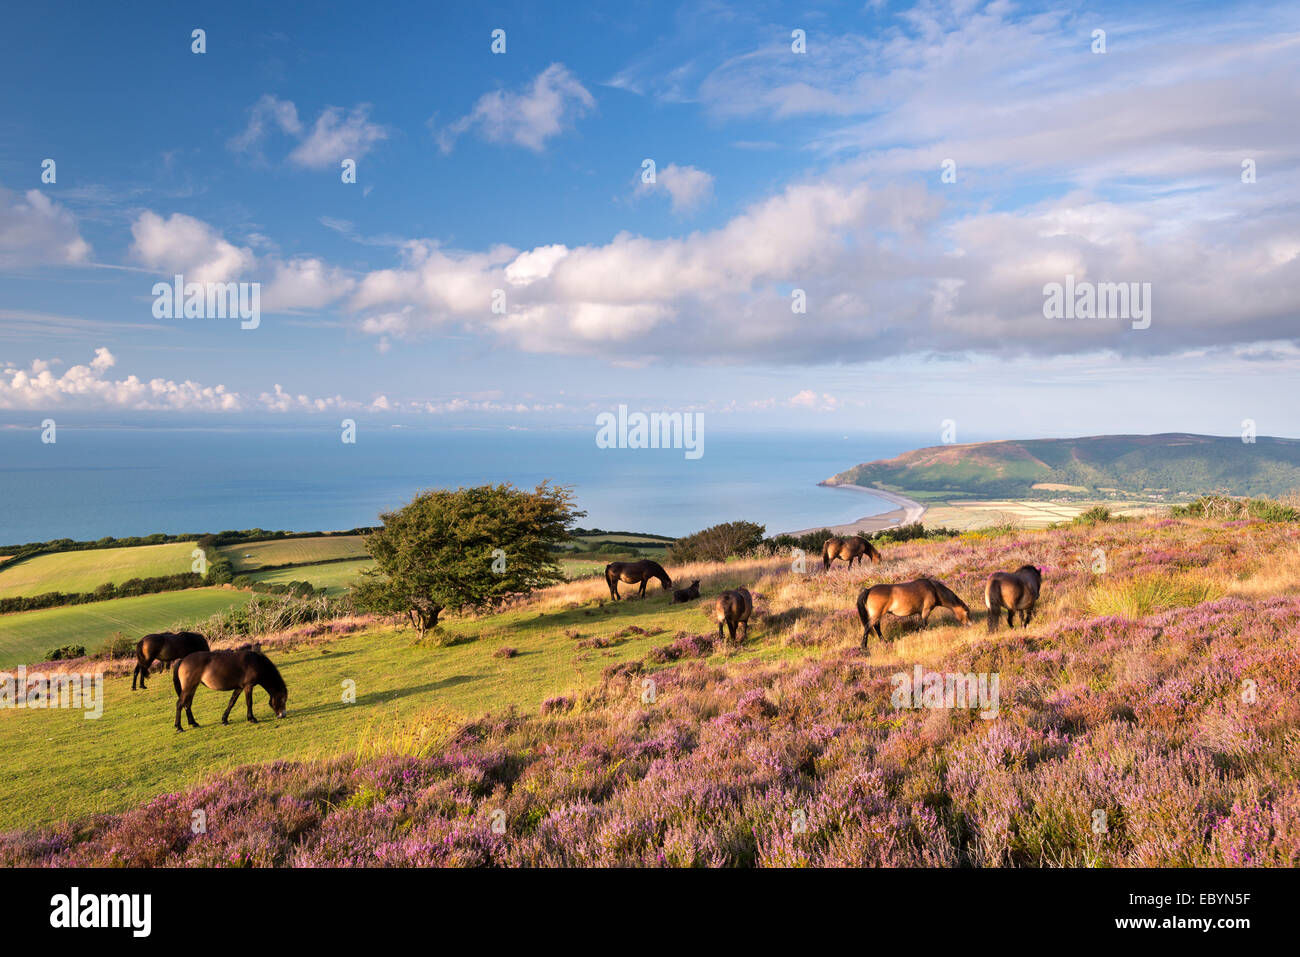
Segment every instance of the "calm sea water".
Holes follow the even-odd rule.
[[[56,444],[43,445],[36,430],[0,430],[0,546],[63,537],[85,540],[101,537],[251,528],[299,530],[338,529],[377,524],[379,512],[405,504],[420,490],[507,481],[529,489],[544,479],[574,487],[584,526],[680,535],[723,521],[742,519],[764,523],[770,533],[845,522],[891,510],[891,504],[863,493],[817,487],[817,482],[862,461],[894,455],[928,442],[921,437],[779,433],[707,433],[703,458],[687,461],[680,450],[599,449],[592,430],[559,431],[390,429],[361,431],[355,445],[343,444],[334,428],[212,430],[60,428]]]

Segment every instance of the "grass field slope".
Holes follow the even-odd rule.
[[[253,593],[220,588],[197,588],[4,615],[0,615],[0,669],[43,661],[52,649],[79,644],[93,655],[119,631],[132,641],[147,633],[165,630],[174,625],[189,623],[248,601]]]
[[[363,558],[368,556],[362,535],[328,535],[297,538],[277,539],[225,546],[219,549],[220,553],[231,560],[237,574],[268,567],[311,564],[330,561]]]
[[[191,571],[194,542],[130,547],[92,549],[43,554],[0,567],[0,597],[32,596],[49,592],[79,593],[92,592],[99,586],[107,583],[120,584],[128,579],[170,576]]]
[[[1121,435],[944,445],[911,451],[895,458],[862,464],[830,478],[823,485],[846,484],[993,498],[1019,498],[1108,495],[1176,498],[1209,493],[1278,497],[1300,489],[1300,440],[1262,437],[1246,443],[1240,438],[1175,433],[1156,435]]]
[[[205,726],[178,736],[171,728],[173,697],[164,680],[132,695],[125,674],[110,678],[102,720],[64,711],[0,711],[0,738],[9,771],[0,782],[0,865],[865,865],[1084,866],[1300,864],[1300,529],[1294,524],[1162,519],[962,536],[888,546],[878,566],[796,574],[784,558],[669,569],[678,578],[700,578],[705,597],[743,582],[756,597],[750,641],[740,649],[719,648],[701,602],[672,606],[655,586],[646,599],[610,603],[600,580],[557,585],[500,614],[447,622],[438,645],[374,623],[337,635],[320,626],[268,644],[290,686],[289,718],[273,721],[258,692],[259,725],[217,722],[225,696],[200,691],[195,713]],[[898,619],[863,653],[854,601],[862,584],[921,576],[940,577],[972,606],[975,628],[936,612],[927,629]],[[1043,568],[1045,591],[1030,628],[986,632],[982,596],[986,574],[1029,562]],[[899,680],[920,672],[998,677],[999,697],[991,713],[960,703],[898,696]],[[207,811],[207,834],[190,832],[193,810]],[[355,704],[341,695],[348,678],[355,680]]]

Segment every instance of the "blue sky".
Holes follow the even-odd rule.
[[[315,5],[309,15],[261,4],[46,5],[9,10],[0,65],[7,100],[0,115],[0,422],[29,425],[43,418],[205,423],[269,417],[539,428],[582,425],[621,403],[649,410],[705,410],[714,427],[927,431],[952,418],[961,434],[986,436],[1184,430],[1233,434],[1251,417],[1262,434],[1300,435],[1288,407],[1300,357],[1295,334],[1300,292],[1299,16],[1294,6],[959,4]],[[224,319],[155,319],[152,286],[179,271],[192,281],[260,283],[263,317],[255,330]],[[1152,285],[1152,322],[1044,319],[1042,286],[1065,278]],[[356,160],[357,183],[341,183],[341,160]],[[206,53],[191,52],[193,29],[206,30]],[[505,29],[506,53],[492,53],[492,30]],[[42,160],[56,160],[56,182],[42,183]],[[807,312],[791,312],[792,291],[804,290]],[[645,158],[656,163],[655,183],[641,181]],[[954,160],[957,182],[942,181],[944,160]],[[1095,29],[1106,31],[1106,52],[1093,52]],[[1256,181],[1242,183],[1243,161],[1255,163]]]

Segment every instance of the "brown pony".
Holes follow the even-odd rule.
[[[1014,617],[1019,613],[1022,626],[1026,628],[1031,618],[1041,589],[1041,570],[1033,565],[1023,565],[1013,573],[996,572],[988,580],[985,591],[985,603],[988,610],[987,627],[990,633],[997,631],[1001,611],[1005,609],[1009,628],[1014,626]]]
[[[920,614],[923,628],[935,607],[946,607],[952,610],[958,621],[970,626],[970,611],[968,606],[944,584],[934,578],[921,578],[910,582],[898,584],[880,584],[862,590],[857,601],[857,610],[864,628],[862,646],[864,650],[868,648],[868,639],[872,630],[883,640],[882,618],[887,613],[900,617]]]
[[[699,584],[699,580],[694,580],[688,588],[680,589],[674,589],[673,593],[672,604],[683,603],[700,598]]]
[[[713,616],[718,624],[718,640],[723,641],[723,626],[726,625],[729,631],[729,641],[735,643],[738,627],[742,627],[741,643],[748,639],[748,621],[752,613],[753,607],[752,597],[747,589],[739,588],[732,590],[724,591],[715,602],[713,608]]]
[[[831,563],[837,558],[846,560],[849,566],[856,560],[861,564],[864,555],[870,559],[872,563],[877,564],[881,561],[880,553],[865,539],[856,535],[846,539],[830,538],[825,541],[823,547],[823,554],[824,570],[829,570]]]
[[[649,559],[633,562],[616,562],[606,565],[605,578],[613,600],[620,600],[616,585],[620,582],[628,584],[640,584],[639,596],[644,598],[649,580],[657,579],[665,591],[673,586],[671,579],[661,565]]]
[[[140,690],[146,690],[145,678],[155,660],[161,662],[164,666],[163,670],[169,670],[172,662],[181,659],[194,652],[209,650],[209,644],[202,634],[187,632],[168,632],[147,634],[136,643],[137,664],[133,673],[132,691],[136,690],[137,677]]]
[[[182,732],[181,713],[184,708],[189,725],[197,727],[191,708],[194,695],[200,683],[213,690],[234,692],[221,719],[225,725],[241,691],[246,695],[247,721],[257,723],[252,706],[252,691],[255,686],[261,685],[270,695],[270,707],[276,716],[282,718],[287,716],[287,688],[277,668],[266,656],[257,651],[241,650],[200,651],[190,654],[179,662],[173,672],[173,684],[178,697],[175,716],[175,729]]]

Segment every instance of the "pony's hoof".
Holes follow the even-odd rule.
[[[254,723],[259,723],[258,719],[254,717],[249,717],[247,722]]]
[[[221,722],[224,725],[228,725],[229,723],[228,719],[224,718],[223,718]]]

